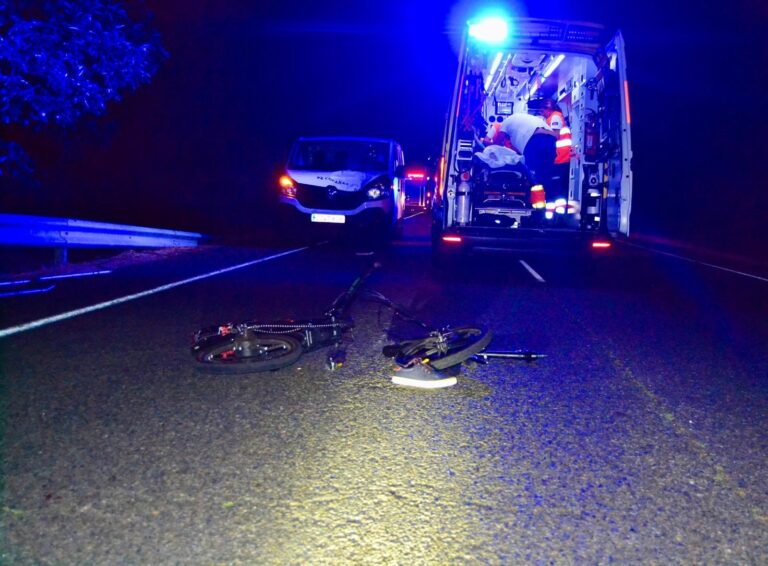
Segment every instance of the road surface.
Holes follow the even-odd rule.
[[[598,263],[562,258],[474,257],[452,273],[431,267],[426,217],[409,219],[404,238],[377,257],[383,265],[370,284],[434,324],[479,323],[495,330],[494,348],[528,348],[549,355],[538,363],[498,362],[463,371],[456,387],[434,391],[406,389],[390,383],[391,365],[380,353],[390,336],[412,332],[374,304],[358,303],[352,311],[357,324],[346,364],[334,374],[324,369],[324,352],[310,353],[289,368],[257,376],[209,376],[195,368],[188,351],[191,332],[202,325],[241,318],[318,315],[372,258],[358,248],[324,244],[307,248],[211,247],[136,265],[96,266],[108,273],[56,281],[50,292],[2,298],[3,480],[3,564],[765,564],[768,560],[768,281],[625,246],[626,256]]]

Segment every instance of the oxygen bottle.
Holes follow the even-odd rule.
[[[460,181],[457,187],[456,208],[456,220],[458,224],[463,225],[470,222],[471,206],[471,196],[470,175],[469,171],[465,171],[460,174]]]

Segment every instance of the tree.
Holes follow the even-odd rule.
[[[0,125],[6,127],[15,125],[38,128],[48,125],[69,127],[83,114],[102,114],[110,101],[119,100],[122,94],[148,82],[166,55],[160,44],[159,35],[146,24],[134,21],[117,0],[0,0]],[[0,137],[0,175],[9,175],[19,171],[28,161],[18,144]]]

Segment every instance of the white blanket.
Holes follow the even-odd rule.
[[[510,165],[516,165],[523,160],[523,157],[512,149],[497,145],[490,145],[481,152],[477,152],[474,154],[491,168],[498,168]]]

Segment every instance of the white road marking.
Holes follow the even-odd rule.
[[[177,287],[225,273],[237,270],[302,251],[309,247],[302,247],[229,267],[196,276],[129,295],[45,318],[0,330],[0,338],[9,336],[71,318],[151,295]]]
[[[425,211],[421,211],[412,215],[402,218],[402,220],[407,220],[423,214],[425,213]]]
[[[718,265],[693,259],[672,253],[658,250],[633,243],[627,242],[621,242],[627,245],[662,255],[664,255],[678,259],[720,270],[734,274],[754,279],[765,282],[768,282],[768,278],[745,272],[732,269]]]
[[[546,282],[528,263],[521,259],[519,261],[532,276],[538,281],[542,283]]]

